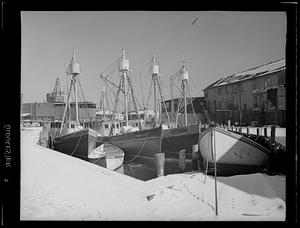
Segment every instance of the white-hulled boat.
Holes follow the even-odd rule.
[[[203,160],[203,167],[209,170],[214,170],[214,162],[216,162],[216,167],[218,175],[228,175],[245,174],[259,172],[263,170],[267,165],[269,161],[270,155],[270,151],[264,147],[257,143],[241,135],[236,134],[216,127],[210,127],[200,135],[199,140],[199,147]]]
[[[122,166],[124,159],[124,151],[120,149],[120,148],[108,143],[103,143],[103,144],[91,151],[88,155],[89,161],[96,164],[109,169],[111,170],[115,170]]]

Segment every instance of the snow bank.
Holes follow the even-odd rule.
[[[285,220],[285,177],[279,178],[275,176],[269,176],[262,174],[243,175],[228,177],[218,177],[218,216],[215,215],[215,205],[214,178],[198,173],[175,174],[157,178],[144,182],[61,153],[37,145],[40,130],[27,130],[21,131],[21,193],[20,220],[161,220],[199,221],[226,220]]]
[[[145,214],[148,190],[145,187],[145,183],[130,177],[106,169],[101,167],[40,146],[36,144],[39,135],[39,131],[24,131],[21,135],[21,190],[20,219],[23,220],[135,220],[143,219]]]
[[[218,216],[215,215],[215,182],[213,177],[209,176],[205,177],[203,173],[195,173],[193,174],[177,174],[165,176],[148,181],[156,190],[157,195],[151,201],[151,219],[156,220],[191,220],[196,221],[203,220],[208,221],[219,220],[223,221],[230,220],[253,220],[257,221],[261,220],[274,221],[278,220],[281,221],[285,220],[285,203],[282,196],[284,191],[279,192],[274,190],[269,181],[269,176],[262,174],[240,175],[229,177],[217,177]],[[282,182],[278,187],[282,189]],[[274,184],[276,178],[272,178]]]

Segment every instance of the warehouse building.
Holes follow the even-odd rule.
[[[215,122],[227,124],[228,120],[246,125],[273,125],[286,126],[286,71],[285,58],[277,61],[273,62],[222,78],[210,85],[204,89],[204,95],[207,109],[210,115]]]

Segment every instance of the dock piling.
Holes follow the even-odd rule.
[[[247,127],[247,134],[249,134],[249,127]]]
[[[267,137],[267,128],[265,126],[264,131],[264,136]]]
[[[181,170],[182,171],[186,170],[185,169],[186,152],[186,149],[183,149],[179,151],[179,167]]]
[[[276,128],[273,124],[273,126],[271,126],[271,130],[270,139],[271,145],[274,141],[275,143],[275,134]]]
[[[259,137],[260,133],[260,128],[257,128],[257,134]]]
[[[198,144],[196,144],[192,146],[192,169],[195,171],[199,171],[199,149]]]
[[[165,159],[165,153],[156,153],[155,156],[154,163],[155,163],[154,165],[156,170],[157,176],[157,177],[164,176]]]

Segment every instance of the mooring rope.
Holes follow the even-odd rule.
[[[77,144],[75,148],[70,155],[73,156],[73,154],[76,150],[79,145],[80,142],[83,134],[83,130],[81,130],[80,138],[79,139]]]
[[[123,162],[127,163],[131,162],[137,158],[142,151],[144,147],[147,140],[147,137],[146,139],[145,137],[145,139],[141,148],[139,152],[131,159],[129,161],[125,161],[125,159]],[[149,129],[146,137],[150,134],[148,133],[150,133],[150,129]]]

